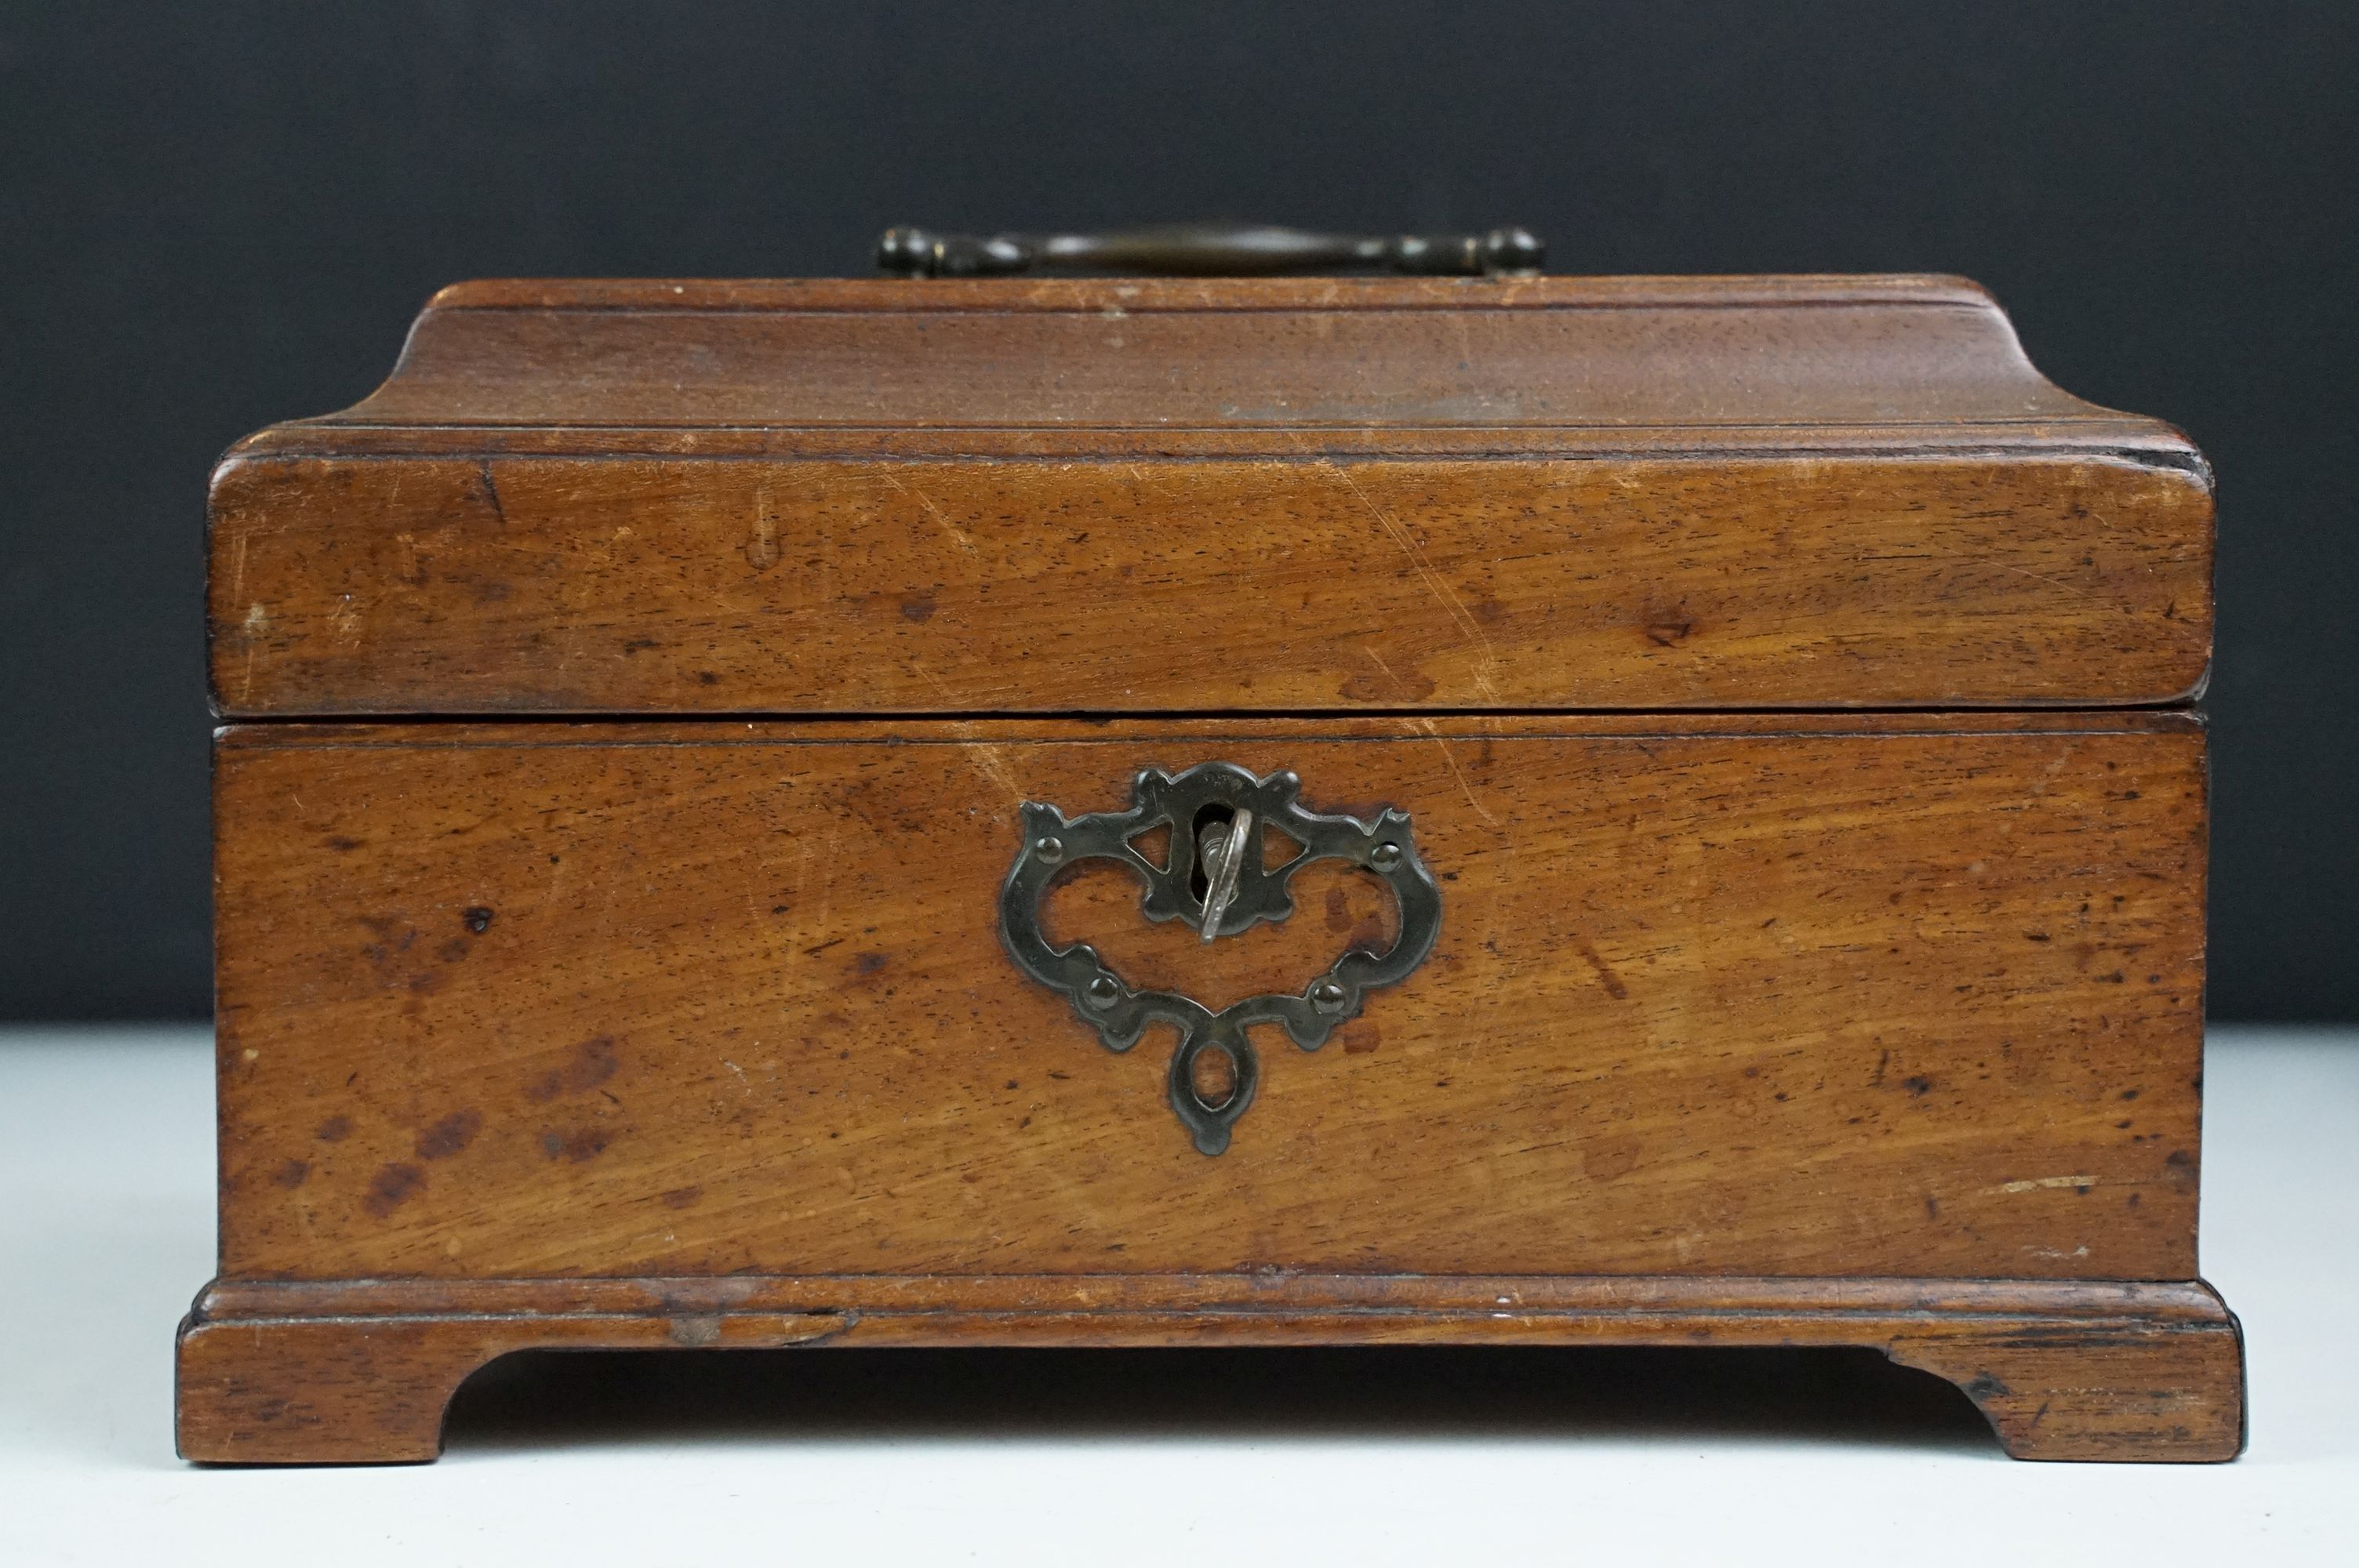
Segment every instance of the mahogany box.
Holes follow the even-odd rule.
[[[1865,1346],[1958,1384],[2024,1458],[2225,1460],[2243,1441],[2240,1331],[2197,1271],[2212,481],[2180,433],[2071,398],[2038,374],[1982,289],[1940,276],[473,283],[432,299],[386,384],[349,412],[271,427],[231,450],[211,484],[209,631],[215,745],[220,1256],[179,1338],[179,1447],[206,1462],[427,1460],[453,1388],[493,1357],[528,1347],[1653,1344]]]

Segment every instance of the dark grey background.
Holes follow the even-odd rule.
[[[350,404],[387,369],[414,309],[436,285],[470,276],[859,274],[882,225],[1051,226],[1217,215],[1375,229],[1526,223],[1571,271],[1947,270],[1995,287],[2040,365],[2074,393],[2180,423],[2215,460],[2222,491],[2212,1011],[2235,1019],[2359,1017],[2352,725],[2359,711],[2349,485],[2359,7],[2343,5],[49,5],[9,0],[0,10],[0,651],[10,721],[0,762],[0,1017],[198,1016],[207,1010],[206,732],[201,667],[201,493],[210,460],[249,428]]]

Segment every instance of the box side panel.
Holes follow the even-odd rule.
[[[2211,657],[2212,497],[2207,477],[2180,466],[2094,456],[1340,460],[942,461],[484,456],[234,459],[215,478],[209,627],[215,701],[231,716],[1294,711],[2071,706],[2169,702],[2199,687]]]
[[[224,1272],[247,1279],[1306,1271],[1449,1274],[1726,1274],[2189,1279],[2194,1271],[2203,838],[2201,731],[2156,718],[1718,722],[1681,734],[1633,723],[1361,721],[1346,734],[1278,724],[904,726],[267,727],[231,733],[222,758],[220,952]],[[1019,976],[1000,946],[995,910],[1026,799],[1082,812],[1125,806],[1135,770],[1219,760],[1299,773],[1315,809],[1406,808],[1443,892],[1440,938],[1429,960],[1314,1054],[1260,1037],[1261,1089],[1222,1156],[1199,1154],[1164,1101],[1168,1033],[1112,1054],[1061,999]],[[1178,925],[1147,925],[1128,881],[1079,876],[1050,901],[1060,937],[1089,940],[1127,977],[1222,1001],[1265,988],[1297,990],[1349,944],[1382,945],[1390,914],[1353,876],[1302,871],[1293,919],[1205,947]]]

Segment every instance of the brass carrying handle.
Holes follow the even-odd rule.
[[[1503,227],[1478,235],[1351,235],[1234,222],[1196,222],[1100,233],[946,235],[914,227],[889,228],[878,243],[877,265],[888,275],[928,277],[1000,276],[1051,269],[1125,274],[1220,276],[1378,270],[1421,276],[1529,276],[1539,272],[1546,255],[1543,243],[1523,228]]]

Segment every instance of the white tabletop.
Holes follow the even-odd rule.
[[[205,1031],[0,1032],[0,1563],[588,1564],[908,1563],[2359,1563],[2359,1357],[2343,1333],[2359,1280],[2359,1033],[2215,1030],[2208,1074],[2204,1269],[2245,1321],[2253,1391],[2250,1452],[2228,1466],[2036,1465],[2006,1462],[1962,1395],[1863,1353],[1677,1350],[1031,1353],[832,1350],[535,1357],[496,1364],[462,1391],[438,1465],[361,1469],[195,1469],[172,1456],[171,1329],[212,1267],[212,1097]]]

